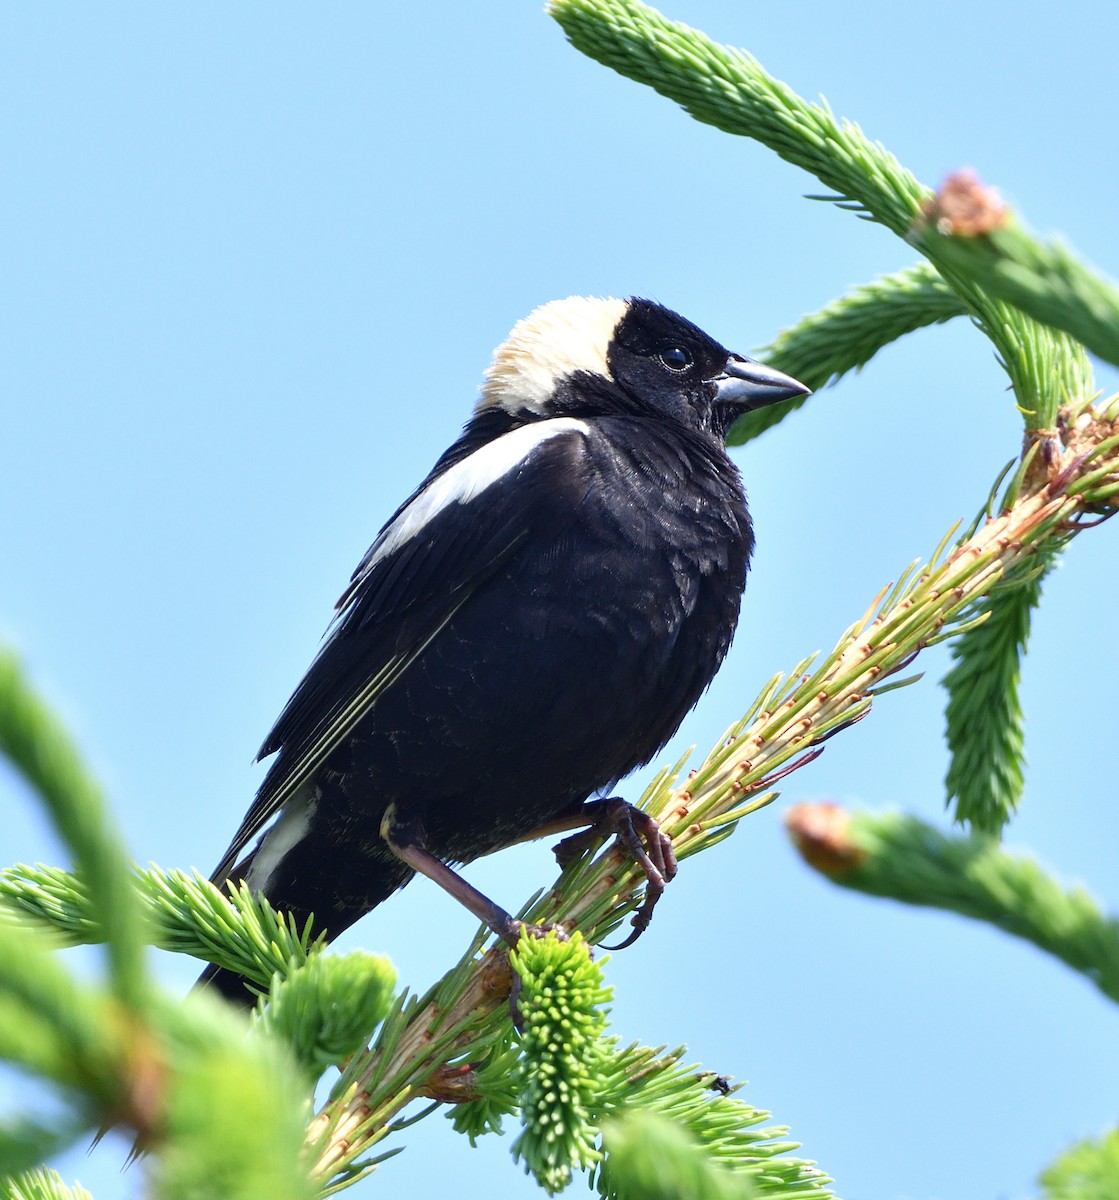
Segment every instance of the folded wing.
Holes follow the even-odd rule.
[[[258,758],[276,755],[263,784],[212,879],[223,882],[248,843],[315,774],[373,708],[377,700],[411,666],[473,595],[517,556],[540,517],[566,501],[577,503],[588,429],[580,420],[558,418],[525,425],[488,443],[427,481],[379,534],[338,603],[339,613],[319,652],[261,747]]]

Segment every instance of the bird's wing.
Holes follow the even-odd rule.
[[[339,613],[321,649],[261,747],[258,758],[278,755],[212,879],[223,882],[244,848],[349,735],[387,688],[404,673],[480,586],[519,553],[540,514],[577,489],[588,427],[574,419],[556,418],[521,427],[481,447],[421,487],[382,530],[338,602]]]

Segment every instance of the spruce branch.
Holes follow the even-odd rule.
[[[770,1125],[771,1113],[755,1108],[736,1095],[740,1089],[714,1073],[684,1062],[682,1047],[666,1055],[662,1050],[632,1045],[621,1051],[614,1047],[602,1103],[605,1157],[594,1178],[599,1192],[608,1197],[628,1195],[632,1177],[630,1165],[616,1158],[618,1122],[628,1122],[629,1118],[663,1120],[703,1151],[703,1159],[735,1181],[735,1186],[752,1186],[753,1194],[773,1200],[830,1200],[829,1178],[810,1162],[789,1156],[799,1145],[789,1140],[787,1127]]]
[[[748,1176],[736,1176],[711,1161],[706,1148],[694,1141],[676,1124],[647,1112],[635,1112],[606,1124],[605,1139],[611,1165],[610,1180],[600,1193],[609,1200],[677,1200],[681,1197],[702,1197],[706,1200],[748,1200],[759,1195]]]
[[[552,0],[549,10],[577,50],[678,103],[696,119],[733,134],[753,138],[820,180],[831,194],[814,198],[830,200],[907,238],[932,208],[933,194],[878,143],[871,141],[853,122],[838,120],[825,105],[809,104],[785,84],[768,74],[748,52],[716,43],[698,31],[672,21],[638,0]],[[1090,374],[1081,347],[1064,333],[1038,324],[1017,308],[990,294],[960,266],[954,252],[943,253],[942,241],[920,238],[917,244],[958,295],[995,346],[1010,378],[1028,429],[1051,427],[1058,408],[1091,394]]]
[[[111,826],[102,796],[66,730],[31,686],[13,653],[0,648],[0,752],[12,763],[44,803],[56,827],[69,848],[89,890],[99,941],[106,943],[112,988],[119,1001],[138,1011],[143,1009],[149,985],[143,961],[144,930],[142,913],[129,884],[129,864],[123,847]]]
[[[451,1105],[447,1114],[456,1132],[467,1136],[474,1147],[482,1135],[503,1132],[503,1119],[518,1112],[520,1099],[519,1080],[520,1049],[511,1027],[501,1031],[488,1050],[486,1059],[464,1070],[469,1086],[467,1097]]]
[[[858,720],[921,648],[974,623],[975,603],[1015,572],[1028,569],[1047,548],[1070,538],[1084,522],[1109,512],[1119,494],[1119,403],[1096,410],[1069,411],[1060,440],[1026,457],[1005,491],[1004,508],[949,546],[949,534],[922,571],[909,570],[842,636],[831,655],[799,664],[788,678],[777,676],[695,772],[677,785],[683,761],[654,779],[641,802],[673,839],[680,858],[688,857],[729,835],[739,819],[773,800],[772,782],[819,752],[819,743]],[[403,1109],[416,1098],[465,1100],[473,1066],[507,1045],[511,969],[502,947],[482,953],[486,938],[479,934],[457,967],[423,997],[399,996],[369,1050],[355,1053],[309,1131],[307,1151],[317,1186],[325,1192],[345,1187],[381,1161],[368,1153],[404,1123]],[[272,953],[275,940],[282,965],[307,952],[297,933],[272,914],[273,925],[257,927],[237,953],[215,951],[249,912],[262,921],[270,911],[246,894],[239,904],[200,879],[156,872],[139,875],[154,892],[155,928],[186,900],[181,927],[170,921],[180,949],[187,945],[238,970],[261,973],[261,952]],[[592,943],[606,937],[638,906],[643,874],[613,845],[601,850],[588,848],[562,875],[552,890],[531,900],[520,915],[529,922],[579,928]],[[2,880],[7,903],[63,925],[72,937],[89,937],[99,928],[84,907],[83,893],[64,872],[7,871]]]
[[[1004,493],[1004,508],[952,543],[951,530],[923,570],[908,569],[893,587],[884,589],[826,657],[806,660],[787,676],[776,676],[698,768],[677,784],[684,760],[654,778],[639,803],[672,839],[680,860],[728,837],[739,820],[773,800],[775,779],[816,757],[824,741],[866,716],[875,697],[900,682],[893,679],[925,647],[961,632],[981,619],[974,606],[1012,573],[1029,569],[1047,548],[1071,538],[1082,524],[1113,510],[1119,491],[1119,401],[1098,410],[1069,411],[1062,440],[1024,458]],[[367,1053],[354,1056],[312,1127],[310,1138],[320,1184],[343,1186],[363,1170],[360,1157],[389,1134],[401,1111],[417,1096],[445,1096],[447,1079],[485,1057],[508,1033],[505,1000],[512,982],[507,957],[500,946],[481,953],[486,938],[480,934],[458,965],[424,997],[402,996]],[[578,929],[592,945],[608,937],[638,905],[644,874],[613,844],[603,849],[587,848],[562,874],[552,889],[531,900],[518,915],[529,923]]]
[[[1013,586],[995,590],[978,608],[987,619],[952,642],[950,652],[955,663],[942,680],[949,696],[946,712],[946,734],[951,757],[946,778],[947,803],[955,802],[955,819],[979,832],[998,834],[1016,810],[1024,787],[1023,756],[1023,718],[1019,698],[1021,660],[1027,646],[1031,616],[1040,601],[1043,573],[1038,570]],[[1055,552],[1037,557],[1049,559],[1041,565],[1051,567]]]
[[[698,31],[671,20],[637,0],[552,0],[548,10],[576,49],[625,76],[650,87],[681,106],[696,119],[731,134],[754,138],[786,160],[809,171],[834,194],[825,197],[904,236],[930,192],[890,153],[866,137],[856,124],[837,120],[826,106],[807,103],[783,82],[768,74],[753,56],[740,49],[720,45]]]
[[[129,872],[147,915],[149,936],[160,949],[191,955],[238,972],[265,990],[277,974],[285,979],[323,946],[322,937],[312,941],[310,920],[301,929],[290,915],[276,912],[264,897],[242,884],[222,890],[197,873],[152,867]],[[97,943],[101,935],[89,889],[78,875],[51,866],[18,864],[0,871],[0,902],[24,917],[50,926],[68,945]],[[0,903],[0,924],[5,911]]]
[[[159,1013],[168,1084],[145,1147],[153,1151],[146,1162],[156,1200],[189,1200],[212,1196],[242,1200],[312,1200],[317,1195],[300,1150],[313,1090],[280,1040],[264,1036],[248,1036],[244,1016],[219,1000],[202,993],[162,1004]]]
[[[301,1081],[283,1045],[273,1038],[246,1038],[244,1018],[206,995],[168,1001],[152,991],[142,1020],[110,995],[75,980],[57,957],[41,947],[42,938],[9,921],[0,925],[0,1057],[59,1085],[76,1102],[58,1137],[119,1123],[135,1131],[139,1146],[157,1151],[150,1161],[155,1196],[165,1200],[214,1194],[245,1200],[311,1200],[310,1181],[298,1158],[311,1088]],[[25,1128],[21,1136],[24,1151],[36,1130]],[[11,1158],[22,1149],[11,1137]]]
[[[911,267],[853,289],[779,334],[771,344],[757,351],[757,358],[794,377],[816,392],[851,371],[861,368],[884,346],[916,330],[966,314],[966,306],[930,263],[920,262]],[[734,425],[727,442],[740,445],[760,435],[810,399],[799,397],[746,414]]]
[[[936,200],[911,232],[911,240],[932,258],[950,265],[954,271],[974,280],[984,291],[1017,307],[1042,324],[1063,330],[1103,359],[1119,366],[1119,288],[1081,261],[1060,241],[1043,242],[1027,230],[971,172],[959,172],[944,182]],[[987,215],[976,222],[974,215],[977,211]]]
[[[120,1107],[126,1049],[124,1043],[132,1031],[116,1018],[112,1007],[102,994],[82,986],[56,957],[43,948],[29,930],[0,924],[0,1060],[14,1063],[51,1081],[91,1096],[107,1111]]]
[[[988,835],[948,836],[914,817],[900,814],[849,813],[834,804],[802,804],[791,809],[785,819],[791,838],[808,864],[839,886],[917,906],[938,908],[986,922],[1043,949],[1086,976],[1107,996],[1119,1003],[1119,921],[1103,914],[1093,899],[1080,888],[1065,889],[1031,859],[1006,852]]]
[[[0,879],[0,1055],[92,1100],[73,1130],[120,1122],[136,1131],[141,1144],[156,1151],[149,1162],[159,1196],[310,1197],[309,1177],[298,1161],[305,1118],[298,1101],[301,1084],[279,1041],[264,1038],[246,1039],[243,1019],[204,995],[171,1004],[150,993],[143,1019],[73,979],[30,926],[50,922],[72,942],[100,938],[102,926],[88,888],[71,874],[57,870],[12,868]],[[163,930],[168,948],[202,950],[218,945],[229,964],[268,984],[271,965],[289,974],[307,955],[293,928],[245,890],[231,901],[202,879],[150,871],[139,876],[154,928]],[[315,1021],[317,1038],[298,1036],[298,994],[276,1014],[275,1024],[287,1043],[299,1048],[339,1039],[338,1020]],[[382,976],[378,986],[382,995],[390,984]],[[351,1035],[342,1052],[358,1041]]]
[[[13,1185],[22,1185],[25,1181],[17,1177],[33,1174],[35,1168],[52,1156],[62,1151],[80,1136],[82,1129],[74,1122],[60,1121],[49,1127],[32,1120],[18,1118],[12,1121],[0,1121],[0,1200],[8,1196]]]
[[[1113,1200],[1119,1193],[1119,1130],[1112,1129],[1098,1139],[1088,1139],[1078,1143],[1067,1150],[1041,1174],[1040,1181],[1044,1190],[1044,1200]]]
[[[597,1191],[607,1197],[637,1194],[642,1174],[629,1159],[624,1132],[634,1120],[665,1121],[687,1142],[684,1169],[691,1171],[700,1156],[738,1192],[752,1184],[754,1194],[779,1200],[827,1200],[829,1179],[812,1164],[789,1156],[798,1145],[788,1140],[786,1128],[768,1125],[771,1115],[742,1101],[726,1079],[683,1061],[683,1047],[671,1052],[637,1045],[619,1048],[616,1038],[603,1036],[609,992],[602,984],[602,963],[592,961],[578,933],[565,942],[552,935],[542,940],[524,937],[512,957],[524,984],[517,1001],[525,1025],[519,1053],[507,1059],[508,1047],[499,1046],[494,1060],[505,1063],[514,1088],[482,1067],[471,1082],[483,1095],[457,1108],[480,1112],[495,1102],[511,1113],[517,1105],[509,1091],[521,1090],[523,1131],[514,1150],[549,1191],[565,1186],[574,1168],[591,1166]],[[606,1134],[602,1150],[598,1148],[600,1127]]]
[[[396,973],[387,959],[357,950],[348,954],[316,955],[300,968],[285,975],[274,974],[266,1006],[257,1018],[261,1030],[286,1042],[308,1074],[312,1085],[328,1067],[341,1063],[364,1046],[371,1031],[384,1019],[391,1005]]]
[[[4,1180],[0,1180],[0,1200],[92,1200],[91,1194],[79,1185],[67,1186],[56,1171],[45,1168],[36,1168]]]

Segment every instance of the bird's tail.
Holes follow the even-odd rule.
[[[229,969],[210,964],[201,974],[195,985],[196,989],[206,988],[214,990],[228,1001],[246,1009],[251,1009],[257,1001],[257,993],[252,990],[248,980],[243,976]]]
[[[344,850],[330,848],[327,854],[312,842],[304,842],[283,860],[280,870],[271,872],[262,882],[252,870],[256,849],[234,866],[225,878],[215,878],[213,882],[222,889],[229,882],[246,881],[282,913],[294,919],[296,927],[302,929],[314,914],[313,934],[332,940],[409,880],[413,873],[386,848],[379,858],[352,857]],[[237,972],[211,964],[202,972],[195,987],[212,989],[228,1000],[244,1008],[254,1007],[260,990]],[[341,893],[340,879],[360,882]]]

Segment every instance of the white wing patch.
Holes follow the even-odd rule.
[[[495,351],[491,366],[487,370],[477,409],[497,406],[514,413],[524,410],[545,415],[558,382],[580,370],[611,378],[606,356],[615,329],[627,311],[627,301],[574,296],[544,304],[516,324],[507,340]]]
[[[258,890],[267,890],[271,876],[285,855],[299,843],[308,831],[318,801],[312,794],[300,793],[292,797],[283,807],[279,816],[262,837],[245,876],[246,883],[252,888]]]
[[[366,570],[416,536],[435,518],[452,504],[466,504],[518,467],[539,445],[553,437],[570,432],[589,433],[585,422],[572,418],[553,418],[520,427],[486,444],[447,470],[427,487],[379,536],[367,557]]]

